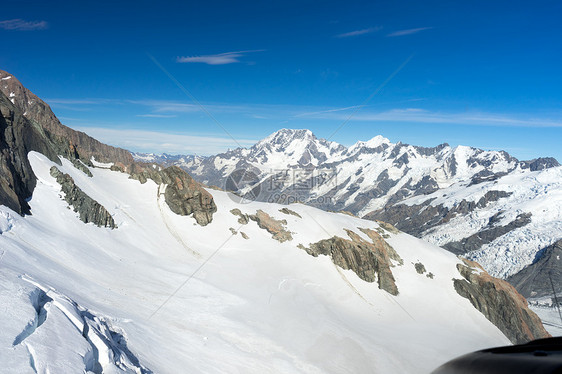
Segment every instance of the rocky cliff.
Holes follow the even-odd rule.
[[[394,250],[379,234],[372,230],[363,230],[370,238],[373,242],[368,242],[352,231],[346,230],[347,233],[351,240],[342,238],[337,236],[314,243],[310,243],[309,247],[299,246],[309,254],[316,257],[320,255],[324,255],[329,256],[334,264],[344,269],[350,269],[356,273],[360,278],[368,282],[377,282],[380,289],[384,290],[393,295],[398,295],[399,291],[390,267],[396,266],[391,261],[393,258],[399,265],[403,265],[403,261]]]
[[[128,173],[143,184],[149,178],[160,184],[166,184],[165,200],[173,212],[180,215],[193,215],[199,224],[206,225],[212,220],[212,216],[216,209],[212,196],[184,171],[176,167],[170,167],[163,169],[157,165],[134,161],[130,152],[104,144],[82,132],[76,131],[61,124],[48,105],[27,89],[13,76],[6,72],[0,70],[0,171],[0,202],[21,214],[29,214],[30,210],[26,200],[31,196],[37,182],[26,156],[31,150],[42,153],[55,163],[60,164],[59,155],[68,159],[78,168],[88,175],[92,175],[88,167],[93,167],[92,158],[99,162],[115,164],[113,169]],[[87,206],[83,209],[88,212],[91,208]],[[79,211],[83,208],[75,207]]]
[[[55,153],[70,159],[79,159],[91,166],[90,158],[94,157],[96,161],[103,162],[120,162],[126,165],[132,163],[133,159],[131,153],[126,150],[106,145],[82,132],[77,131],[61,124],[49,106],[21,84],[17,78],[7,72],[0,70],[0,90],[8,97],[15,107],[19,109],[28,120],[41,128],[46,138],[50,141]]]
[[[514,287],[505,281],[490,276],[478,263],[464,259],[464,265],[458,263],[457,268],[464,279],[453,279],[455,289],[460,295],[470,300],[473,306],[486,316],[486,318],[496,325],[514,344],[520,344],[536,339],[551,337],[544,328],[538,316],[528,308],[527,302],[524,297],[519,294]]]
[[[0,202],[20,214],[28,214],[30,209],[26,199],[31,196],[36,184],[36,178],[33,173],[27,157],[28,151],[37,150],[53,160],[57,157],[44,142],[42,132],[40,127],[32,125],[1,91],[0,93]]]
[[[50,170],[50,173],[61,186],[61,189],[64,194],[64,200],[72,207],[74,211],[78,213],[81,220],[85,223],[89,223],[91,222],[98,226],[103,227],[115,228],[117,227],[112,216],[103,206],[86,194],[75,184],[73,179],[70,175],[62,173],[57,167],[53,166]]]
[[[562,239],[545,248],[537,254],[537,260],[519,272],[507,279],[522,295],[528,298],[533,297],[537,297],[552,296],[555,291],[559,298],[562,296],[562,285],[560,280],[562,279]]]

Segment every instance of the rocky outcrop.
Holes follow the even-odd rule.
[[[200,184],[195,181],[184,171],[176,166],[173,166],[160,171],[162,182],[167,184],[165,192],[165,201],[173,212],[179,215],[193,215],[198,224],[204,226],[211,222],[213,214],[218,210],[211,195]]]
[[[426,269],[424,265],[420,262],[414,264],[415,269],[418,274],[424,274],[426,271]]]
[[[293,239],[291,233],[285,229],[284,225],[288,224],[286,220],[277,220],[275,219],[265,212],[259,209],[254,215],[249,215],[249,218],[257,223],[259,227],[267,231],[272,235],[273,239],[277,240],[282,243],[282,242],[289,241]]]
[[[523,168],[528,168],[532,171],[544,170],[545,169],[560,166],[560,164],[555,158],[549,157],[542,157],[531,160],[527,161],[521,161],[519,165]]]
[[[45,139],[41,128],[32,124],[12,103],[4,94],[0,91],[0,204],[4,205],[21,214],[29,214],[31,210],[26,200],[31,196],[36,184],[36,178],[27,157],[29,151],[39,151],[54,161],[60,162]]]
[[[249,216],[247,214],[243,214],[238,208],[233,208],[235,209],[230,210],[230,213],[234,215],[239,217],[237,222],[243,225],[248,224],[249,220]]]
[[[301,245],[298,247],[305,250],[309,254],[315,257],[321,255],[329,256],[334,264],[344,269],[349,269],[353,271],[362,279],[368,282],[373,282],[377,281],[379,288],[393,295],[398,295],[398,288],[391,270],[391,256],[398,256],[393,248],[390,252],[391,246],[387,243],[373,230],[364,229],[366,233],[367,230],[377,241],[369,242],[363,239],[357,234],[350,230],[346,231],[351,240],[335,236],[329,239],[322,240],[316,243],[311,243],[308,248]]]
[[[164,195],[165,201],[173,212],[179,215],[193,215],[199,225],[204,226],[211,222],[213,214],[218,210],[211,194],[207,191],[186,172],[175,165],[165,168],[155,164],[135,162],[127,167],[119,164],[114,165],[114,169],[122,170],[128,168],[130,177],[144,183],[149,179],[153,180],[156,184],[166,184]]]
[[[419,237],[425,232],[430,229],[445,223],[458,215],[464,215],[469,213],[476,209],[484,208],[491,202],[498,201],[499,199],[508,197],[513,193],[497,190],[490,190],[477,201],[471,201],[463,200],[451,208],[446,207],[442,204],[434,206],[431,203],[432,199],[428,199],[424,203],[411,205],[401,204],[392,205],[380,210],[374,211],[362,217],[366,219],[388,222],[400,230]]]
[[[57,167],[53,166],[50,170],[50,173],[61,186],[62,191],[64,194],[64,200],[72,207],[74,211],[78,213],[81,220],[86,223],[90,223],[91,222],[100,227],[108,227],[113,229],[117,227],[112,216],[104,207],[81,190],[75,183],[73,179],[70,175],[62,173]]]
[[[457,268],[464,279],[453,279],[455,289],[459,295],[468,299],[486,318],[500,329],[514,344],[518,344],[550,336],[546,331],[537,315],[529,309],[525,298],[518,293],[515,288],[505,281],[491,277],[478,263],[463,259],[464,264],[458,264]]]
[[[558,295],[562,295],[562,239],[545,248],[538,253],[537,258],[533,263],[507,279],[524,297],[537,297],[552,296],[554,292]]]
[[[296,212],[285,207],[286,208],[279,209],[279,212],[289,215],[291,215],[295,216],[299,218],[302,218],[302,216]]]
[[[450,242],[442,246],[446,249],[456,254],[462,254],[479,249],[484,245],[489,243],[501,236],[506,234],[512,230],[526,225],[531,222],[531,213],[521,213],[516,218],[516,219],[503,226],[494,226],[494,221],[498,219],[498,217],[492,217],[490,220],[489,228],[482,230],[477,233],[465,238],[460,241]]]
[[[385,236],[384,230],[380,230],[380,228],[376,231],[366,228],[360,228],[358,229],[368,236],[377,250],[381,255],[385,261],[387,257],[395,261],[400,266],[404,264],[403,260],[395,250],[392,246],[391,246],[384,240]],[[394,228],[390,225],[386,227],[389,229]],[[393,267],[394,266],[391,262],[390,266]],[[379,223],[380,226],[383,223]]]

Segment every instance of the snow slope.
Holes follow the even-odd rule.
[[[341,270],[326,256],[313,257],[297,247],[335,236],[346,237],[346,227],[368,240],[357,228],[379,228],[377,223],[342,214],[330,213],[300,204],[290,205],[302,218],[278,212],[282,205],[253,202],[241,205],[232,194],[210,189],[218,208],[210,224],[201,228],[193,218],[173,214],[160,195],[163,188],[150,180],[143,185],[124,174],[101,168],[92,168],[92,179],[63,159],[62,171],[71,175],[77,186],[111,212],[118,228],[113,230],[82,223],[61,197],[60,187],[48,172],[53,163],[39,153],[31,152],[28,157],[39,180],[30,203],[32,216],[22,217],[0,205],[0,299],[6,318],[0,319],[0,371],[12,373],[120,372],[155,373],[203,372],[286,373],[424,373],[460,354],[491,346],[510,344],[505,336],[453,289],[452,278],[462,278],[454,266],[460,261],[451,253],[406,234],[390,234],[388,241],[404,260],[404,265],[391,268],[401,294],[392,296],[372,283],[365,282],[350,270]],[[251,215],[260,209],[279,219],[286,219],[294,240],[281,243],[252,221],[242,226],[230,211],[233,207]],[[415,272],[414,264],[421,261],[434,276],[434,280]],[[228,230],[244,231],[249,240]]]

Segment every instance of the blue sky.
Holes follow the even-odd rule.
[[[486,149],[504,149],[521,159],[552,155],[562,161],[562,75],[560,71],[562,64],[562,2],[484,1],[461,2],[439,1],[331,1],[161,2],[57,2],[4,0],[0,23],[0,68],[16,75],[25,85],[49,103],[64,124],[82,130],[106,142],[136,151],[211,154],[241,145],[245,147],[281,128],[310,128],[316,135],[348,145],[382,134],[394,142],[431,146],[442,143],[470,145]]]

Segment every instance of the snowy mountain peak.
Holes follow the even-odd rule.
[[[310,130],[304,129],[282,129],[265,138],[250,148],[249,161],[258,164],[267,168],[284,168],[292,166],[316,166],[327,160],[333,155],[342,153],[347,150],[343,145],[323,139],[318,139]]]
[[[391,146],[392,144],[389,139],[386,138],[381,135],[378,135],[367,141],[358,141],[348,149],[348,154],[352,154],[362,149],[375,149],[379,147],[384,144]]]
[[[301,144],[313,142],[318,140],[314,134],[310,130],[304,129],[288,129],[284,128],[273,133],[260,141],[251,148],[262,148],[268,146],[272,147],[276,149],[283,149],[287,147],[292,143],[298,140]]]

